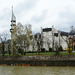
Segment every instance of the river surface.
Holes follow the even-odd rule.
[[[36,67],[32,66],[28,67],[30,66],[0,66],[0,75],[75,75],[75,67],[41,67],[35,66]]]

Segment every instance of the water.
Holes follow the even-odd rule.
[[[31,67],[26,66],[28,67],[24,66],[0,66],[0,75],[75,75],[75,67],[32,67],[30,66]]]

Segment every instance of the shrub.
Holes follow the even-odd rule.
[[[46,51],[45,48],[41,48],[41,52],[45,52]]]
[[[52,52],[52,48],[49,48],[49,52]]]
[[[63,49],[61,45],[58,49],[59,51],[63,51]]]
[[[70,55],[72,52],[72,48],[67,48],[67,51]]]
[[[23,51],[20,47],[18,50],[18,53],[21,53],[23,56]]]

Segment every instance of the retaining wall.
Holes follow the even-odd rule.
[[[51,56],[43,55],[45,56],[38,55],[36,56],[7,56],[9,57],[3,56],[5,57],[0,56],[0,65],[6,64],[9,65],[24,65],[27,66],[25,65],[30,66],[75,66],[75,55],[61,55],[57,56],[53,55]]]

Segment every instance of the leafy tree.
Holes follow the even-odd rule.
[[[24,28],[23,41],[24,50],[24,54],[25,56],[26,52],[28,49],[31,43],[31,40],[30,39],[32,34],[31,25],[25,25]]]
[[[21,38],[18,37],[21,36],[23,33],[23,25],[20,23],[18,23],[14,28],[13,33],[12,31],[13,37],[12,41],[13,43],[13,54],[17,54],[18,56],[18,50],[21,44],[21,40],[20,42]]]
[[[30,42],[30,38],[32,34],[31,25],[25,25],[24,27],[21,23],[18,23],[15,27],[13,32],[13,39],[12,40],[13,40],[13,53],[15,53],[18,54],[18,51],[20,51],[19,49],[23,50],[21,52],[24,52],[24,56],[26,54],[26,51],[27,51],[31,42]],[[23,53],[22,53],[23,54]]]

